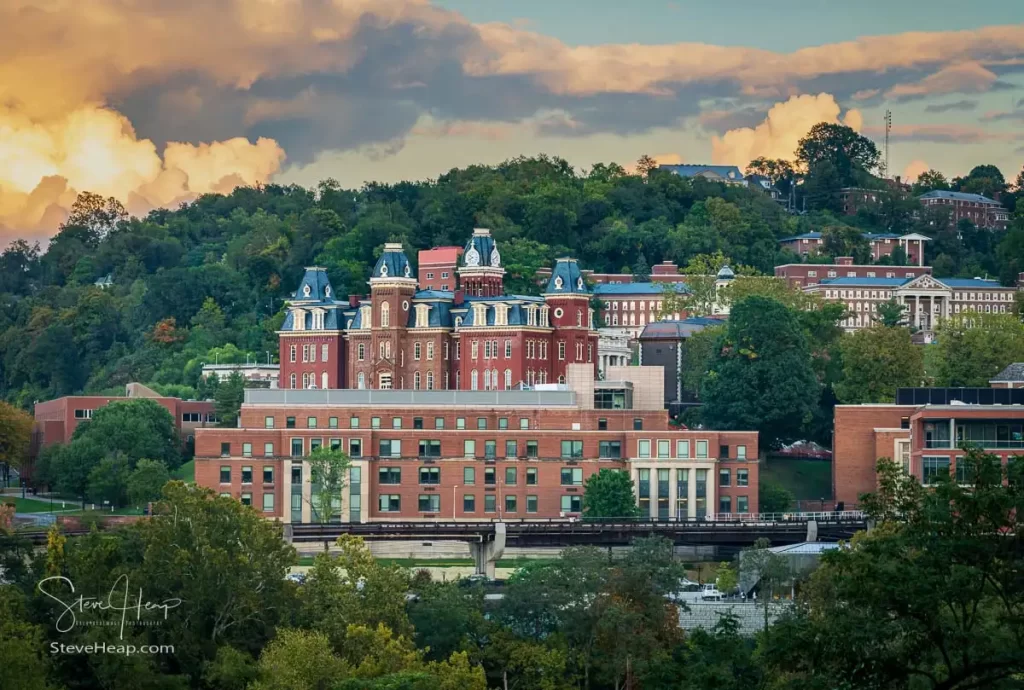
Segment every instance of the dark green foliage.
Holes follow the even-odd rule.
[[[634,495],[634,483],[627,472],[604,468],[587,478],[584,489],[583,508],[585,517],[590,519],[605,518],[629,518],[638,516],[639,512]]]
[[[761,434],[761,444],[768,447],[798,439],[812,416],[819,393],[819,386],[812,368],[810,349],[796,313],[774,299],[759,297],[749,297],[733,305],[726,331],[716,346],[717,351],[702,386],[703,402],[702,421],[713,429],[757,429]]]

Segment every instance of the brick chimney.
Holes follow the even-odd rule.
[[[849,257],[843,256],[845,257],[836,257],[836,265],[843,266],[848,266],[853,265],[853,257]]]

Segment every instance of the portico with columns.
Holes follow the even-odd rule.
[[[913,280],[896,290],[895,297],[898,303],[904,306],[907,321],[909,326],[925,331],[932,331],[937,327],[938,322],[952,314],[952,291],[949,286],[934,278],[926,275]]]

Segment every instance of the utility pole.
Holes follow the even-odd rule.
[[[887,109],[884,116],[885,124],[884,155],[884,161],[883,165],[882,176],[884,179],[888,179],[889,175],[890,158],[889,157],[889,149],[890,135],[892,123],[892,116],[891,111]]]

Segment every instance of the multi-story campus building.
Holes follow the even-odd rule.
[[[506,390],[541,383],[564,382],[566,367],[573,363],[597,364],[597,334],[589,302],[591,293],[574,258],[558,259],[542,296],[505,295],[500,253],[488,230],[476,229],[461,255],[451,247],[421,253],[423,279],[418,281],[400,244],[386,244],[369,280],[370,296],[337,300],[324,268],[308,267],[291,301],[280,332],[280,388],[292,389]],[[450,289],[420,289],[425,285]]]
[[[827,278],[805,288],[806,292],[820,295],[828,301],[840,301],[846,305],[848,316],[841,325],[848,331],[870,326],[875,323],[879,304],[893,299],[905,307],[905,317],[907,324],[927,334],[933,332],[941,320],[962,312],[995,313],[1012,313],[1014,309],[1014,297],[1019,287],[1006,287],[993,280],[953,278],[936,278],[928,274],[917,277],[894,278],[862,277]]]
[[[802,288],[817,284],[826,279],[845,278],[913,278],[923,275],[929,275],[933,272],[931,266],[893,266],[870,264],[853,264],[852,257],[837,257],[835,264],[786,264],[775,267],[774,275],[779,278],[784,278],[791,287]]]
[[[976,227],[997,230],[1005,230],[1009,223],[1009,212],[999,201],[977,194],[938,190],[934,190],[921,195],[918,199],[923,207],[928,208],[940,207],[949,209],[951,221],[954,225],[961,220],[970,220]]]
[[[964,467],[958,463],[965,445],[972,445],[999,456],[1005,463],[1009,457],[1024,454],[1024,364],[1014,364],[994,377],[989,388],[920,388],[898,389],[895,404],[837,405],[835,409],[833,464],[833,494],[836,500],[851,505],[856,503],[861,495],[876,489],[876,465],[879,458],[890,457],[925,484],[930,484],[939,473],[952,473],[957,477],[963,477]]]
[[[353,461],[339,508],[342,521],[546,518],[580,515],[585,480],[603,468],[629,471],[634,480],[640,509],[650,517],[696,519],[719,513],[757,513],[757,432],[692,431],[670,425],[662,401],[663,374],[660,367],[608,367],[606,381],[595,381],[593,366],[586,363],[567,366],[567,383],[542,385],[533,390],[247,390],[239,429],[201,429],[196,438],[196,482],[252,505],[269,517],[292,523],[317,522],[308,454],[317,447],[343,448]]]
[[[891,254],[898,247],[902,247],[908,258],[908,263],[923,267],[924,261],[924,242],[930,241],[929,237],[915,233],[901,235],[892,233],[876,233],[864,232],[863,237],[867,240],[870,250],[872,260],[877,261]],[[821,254],[824,250],[824,240],[821,232],[809,232],[798,235],[779,239],[779,244],[782,249],[787,249],[803,257]]]
[[[79,425],[91,419],[95,411],[113,402],[142,398],[150,399],[167,409],[175,421],[175,425],[184,442],[191,441],[197,429],[215,425],[216,421],[213,401],[182,400],[177,398],[163,396],[142,384],[132,383],[127,385],[125,396],[67,396],[48,401],[36,403],[33,410],[34,420],[31,455],[34,459],[41,448],[57,443],[68,443]]]

